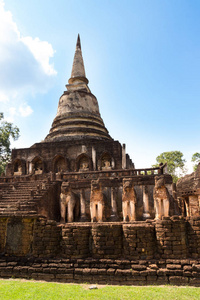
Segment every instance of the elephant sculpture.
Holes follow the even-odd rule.
[[[104,221],[105,217],[105,206],[106,198],[104,194],[103,194],[101,182],[98,180],[92,180],[91,185],[90,205],[91,222],[100,222]]]
[[[72,222],[79,217],[79,213],[80,207],[79,198],[72,190],[69,184],[70,183],[63,183],[61,187],[60,202],[60,206],[61,218],[60,222],[63,223],[65,223],[66,211],[67,209],[67,222]]]
[[[169,215],[169,210],[170,198],[168,190],[165,185],[165,183],[164,176],[162,175],[155,177],[155,186],[153,192],[154,203],[155,209],[155,219],[161,219],[163,215],[164,216],[168,217]]]
[[[136,201],[137,203],[136,194],[134,188],[134,184],[132,179],[130,178],[126,178],[124,179],[123,180],[123,188],[122,201],[122,205],[123,221],[135,221],[136,219]]]

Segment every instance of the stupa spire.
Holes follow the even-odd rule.
[[[78,47],[81,51],[81,44],[80,39],[80,35],[78,34],[76,46],[76,50]]]
[[[79,33],[77,39],[77,40],[75,53],[73,63],[71,75],[71,77],[68,81],[69,84],[84,83],[88,84],[89,81],[88,80],[86,77],[84,63],[82,55],[80,37]]]

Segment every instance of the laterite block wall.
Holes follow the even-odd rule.
[[[131,260],[144,259],[180,259],[189,258],[200,259],[200,218],[194,218],[186,219],[176,216],[156,220],[148,220],[144,222],[122,223],[118,222],[114,223],[74,223],[61,225],[55,221],[47,220],[43,218],[19,217],[7,217],[0,218],[0,250],[2,255],[19,256],[50,257],[58,257],[74,259],[88,258],[109,259],[127,259]]]

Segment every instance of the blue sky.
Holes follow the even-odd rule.
[[[27,147],[44,139],[48,132],[57,110],[58,101],[70,76],[77,35],[80,34],[86,73],[91,91],[98,99],[101,115],[110,134],[114,139],[126,144],[127,150],[135,164],[136,168],[150,167],[154,163],[157,156],[164,151],[181,150],[188,162],[188,170],[192,171],[190,162],[192,154],[200,151],[199,125],[200,97],[200,0],[130,0],[123,1],[61,0],[57,1],[35,0],[0,0],[0,110],[4,112],[6,119],[11,121],[19,127],[21,136],[17,142],[13,143],[13,147],[20,148]]]

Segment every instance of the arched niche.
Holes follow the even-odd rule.
[[[32,160],[32,172],[35,174],[42,174],[44,171],[44,163],[42,158],[38,156],[36,157]]]
[[[56,155],[53,160],[53,172],[57,173],[61,172],[65,172],[68,171],[68,164],[64,156],[60,155]]]
[[[98,164],[98,169],[101,170],[110,170],[114,168],[115,164],[114,165],[114,160],[108,152],[104,152],[101,156],[99,161]]]
[[[25,161],[20,159],[16,159],[15,161],[14,159],[13,166],[13,172],[14,176],[20,176],[26,174],[26,163]]]
[[[76,171],[83,171],[81,172],[92,170],[92,162],[90,158],[85,154],[82,154],[78,156],[76,160]]]

